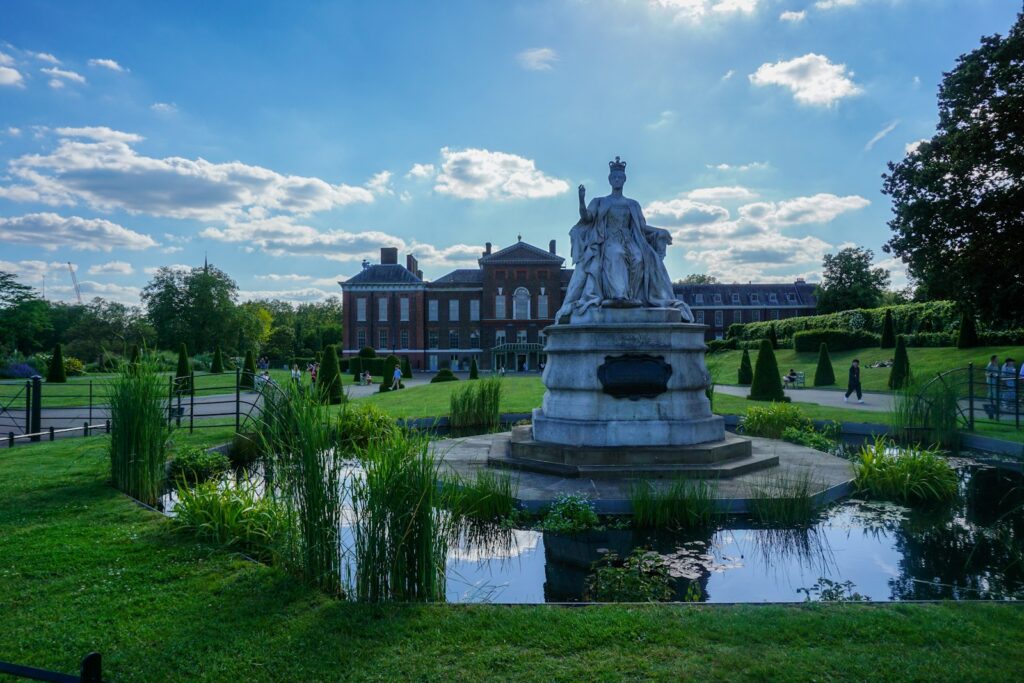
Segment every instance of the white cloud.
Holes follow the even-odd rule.
[[[125,72],[127,70],[121,66],[118,62],[112,59],[100,58],[88,59],[89,66],[104,68],[116,72]]]
[[[870,205],[870,201],[858,195],[840,196],[827,193],[821,193],[811,196],[805,196],[779,202],[759,202],[745,205],[739,208],[740,217],[763,225],[778,226],[788,226],[804,224],[830,222],[843,213],[861,209]]]
[[[524,50],[516,55],[518,60],[523,69],[535,71],[542,71],[551,70],[554,64],[559,58],[557,52],[550,48],[533,48]]]
[[[844,7],[850,7],[858,5],[860,0],[817,0],[815,7],[820,10],[827,10]]]
[[[67,262],[49,262],[38,260],[21,260],[16,262],[0,260],[0,270],[12,273],[24,284],[39,287],[43,285],[50,272],[55,270],[66,274]]]
[[[909,283],[906,265],[898,258],[893,257],[876,262],[873,266],[882,268],[890,272],[891,280],[891,286],[896,289],[905,288]]]
[[[931,141],[928,139],[922,139],[905,144],[905,155],[913,154],[917,152],[921,145]]]
[[[177,246],[167,246],[162,248],[161,247],[161,252],[166,254],[170,254],[177,253],[183,251],[183,247]]]
[[[12,137],[19,137],[22,132],[20,128],[14,127],[8,127],[5,132],[8,135]]]
[[[394,190],[391,184],[392,173],[389,171],[382,171],[373,175],[370,180],[366,183],[366,187],[375,194],[380,195],[394,195]]]
[[[809,236],[794,238],[775,233],[749,236],[741,240],[729,240],[710,248],[690,249],[686,254],[687,260],[700,263],[705,271],[725,281],[762,281],[793,282],[793,269],[803,271],[819,267],[824,254],[833,247],[817,237]]]
[[[79,285],[83,300],[87,300],[96,297],[119,302],[130,305],[139,304],[141,291],[138,287],[109,283],[103,283],[92,280],[80,280]],[[47,287],[47,297],[53,299],[61,298],[65,300],[76,300],[73,286],[63,284]],[[63,297],[53,296],[63,294]]]
[[[428,164],[414,163],[405,177],[411,178],[424,179],[433,177],[437,171],[433,164]]]
[[[806,17],[806,11],[798,11],[788,10],[781,13],[778,20],[794,23],[799,23],[804,21]]]
[[[55,80],[60,79],[81,84],[86,84],[86,78],[76,72],[55,67],[43,67],[40,71],[53,77]]]
[[[666,110],[661,112],[657,120],[647,125],[648,129],[656,130],[670,125],[675,121],[675,112],[670,110]]]
[[[731,69],[730,69],[723,75],[721,80],[723,81],[727,81],[731,79],[735,74],[735,70]]]
[[[123,248],[131,250],[142,250],[159,245],[150,236],[139,233],[104,219],[92,219],[73,216],[65,217],[52,213],[35,213],[14,217],[0,217],[0,242],[41,247],[50,251],[62,248],[81,250],[110,252],[114,248]]]
[[[272,273],[268,274],[263,274],[255,275],[255,279],[260,280],[267,280],[276,282],[280,282],[284,281],[289,282],[303,282],[311,280],[313,278],[308,275],[294,274],[279,274]]]
[[[756,86],[776,85],[788,88],[798,103],[815,106],[831,106],[841,99],[861,94],[863,90],[851,80],[853,73],[848,71],[844,64],[833,64],[823,55],[811,53],[788,61],[780,61],[773,64],[766,63],[761,65],[754,74],[749,75],[750,82]]]
[[[676,198],[668,201],[656,201],[652,202],[644,208],[644,216],[654,224],[663,224],[671,227],[690,226],[699,226],[729,220],[729,211],[723,207],[694,201],[682,198]]]
[[[312,287],[286,290],[240,290],[238,294],[240,301],[265,300],[277,299],[294,303],[303,303],[323,301],[329,297],[340,295],[340,290],[331,292]]]
[[[14,60],[11,56],[4,53],[0,51],[0,66],[10,66],[14,64]]]
[[[546,175],[537,169],[533,160],[513,154],[474,148],[455,150],[446,147],[441,149],[442,165],[434,187],[436,192],[466,199],[511,199],[552,197],[566,192],[570,187],[566,181]]]
[[[48,83],[49,87],[53,89],[61,89],[65,87],[64,81],[55,78],[49,80]]]
[[[158,216],[207,220],[225,220],[269,212],[307,214],[357,202],[371,203],[375,197],[369,189],[341,184],[333,185],[319,178],[283,175],[268,169],[239,162],[216,163],[200,158],[194,160],[177,157],[155,158],[138,154],[130,144],[142,139],[138,136],[102,127],[57,129],[65,136],[52,153],[21,156],[9,162],[10,174],[22,184],[0,186],[0,196],[19,201],[41,202],[51,205],[75,205],[82,202],[98,210],[121,210]],[[68,137],[85,137],[85,142]]]
[[[897,128],[900,122],[898,119],[888,124],[876,133],[865,145],[865,151],[870,151],[874,146]]]
[[[20,72],[13,68],[6,66],[0,66],[0,86],[12,86],[23,87],[23,78]]]
[[[160,268],[165,268],[176,271],[191,271],[194,266],[183,264],[172,264],[168,265],[147,267],[143,268],[144,273],[151,276],[157,273]]]
[[[176,113],[179,109],[175,103],[155,102],[150,107],[150,109],[156,112],[164,114]]]
[[[698,188],[687,193],[687,197],[692,200],[701,201],[747,200],[753,198],[757,195],[747,188],[740,186],[720,186],[716,187]]]
[[[738,15],[742,14],[749,15],[753,14],[757,8],[760,0],[650,0],[649,4],[653,7],[670,12],[674,22],[698,23],[703,20],[716,16]]]
[[[34,55],[38,60],[57,65],[61,64],[61,61],[53,55],[49,53],[34,53]]]
[[[338,274],[340,275],[312,279],[310,284],[317,287],[337,288],[340,282],[346,281],[349,277],[349,275]]]
[[[727,163],[711,164],[706,165],[707,168],[720,171],[733,171],[744,172],[756,170],[767,170],[771,165],[767,162],[751,162],[749,163],[736,165]]]
[[[134,273],[134,269],[130,263],[122,261],[111,261],[106,263],[93,265],[88,268],[88,274],[93,275],[107,274],[126,275],[130,275]]]

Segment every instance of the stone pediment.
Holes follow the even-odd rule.
[[[512,245],[489,255],[481,257],[479,261],[480,265],[529,264],[561,265],[564,261],[562,257],[524,242],[520,241]]]

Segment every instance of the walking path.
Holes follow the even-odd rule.
[[[887,412],[892,409],[894,401],[894,395],[885,393],[871,393],[865,392],[863,396],[864,404],[857,404],[855,396],[851,396],[850,402],[844,402],[844,392],[837,390],[833,391],[817,389],[788,389],[784,392],[794,402],[811,403],[824,406],[868,411],[873,412]],[[746,397],[750,392],[750,387],[716,384],[714,392],[735,396]]]

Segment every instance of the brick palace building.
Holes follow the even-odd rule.
[[[553,324],[572,271],[557,253],[554,239],[545,250],[521,241],[494,252],[488,242],[476,268],[455,270],[433,281],[425,281],[414,255],[407,255],[405,265],[399,264],[397,248],[380,248],[380,264],[363,263],[363,270],[341,284],[343,292],[344,355],[355,355],[363,347],[372,346],[379,355],[407,356],[415,370],[436,370],[446,365],[457,370],[466,370],[475,357],[481,370],[535,371],[543,361],[544,327]],[[706,339],[722,338],[730,324],[815,314],[814,286],[799,280],[789,284],[675,285],[675,292],[693,309],[697,322],[708,325]]]

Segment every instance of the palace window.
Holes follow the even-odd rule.
[[[500,293],[495,298],[495,319],[506,319],[506,296]]]
[[[769,293],[768,297],[769,303],[773,304],[777,304],[778,302],[777,294],[773,292],[774,293]]]
[[[439,334],[437,330],[428,330],[428,348],[435,349],[439,348]]]
[[[698,293],[694,294],[694,303],[697,304],[703,304],[704,302],[704,298],[702,293]]]
[[[503,329],[495,332],[495,346],[500,346],[506,344],[506,333]]]
[[[750,303],[755,305],[760,303],[760,298],[758,293],[753,293],[751,294],[750,295]]]
[[[470,332],[469,342],[471,348],[475,349],[480,348],[480,335],[478,330],[475,329]]]
[[[356,346],[361,349],[366,346],[366,329],[358,329],[356,335]]]
[[[459,303],[460,303],[458,299],[449,300],[448,320],[456,323],[459,319]]]
[[[740,304],[740,295],[737,293],[732,293],[731,298],[732,304],[736,305]]]
[[[779,320],[780,318],[780,311],[777,309],[772,309],[771,314],[773,320]]]
[[[543,293],[538,296],[538,304],[537,317],[540,319],[546,319],[549,317],[548,306],[548,294]]]
[[[409,349],[409,331],[406,329],[402,329],[400,332],[400,347],[403,349]]]
[[[698,324],[704,324],[704,310],[699,310],[694,312],[695,316],[695,322]]]
[[[518,330],[516,334],[516,339],[517,343],[525,343],[528,341],[527,330]]]
[[[386,298],[378,299],[378,321],[384,322],[388,320],[388,301]]]
[[[404,297],[400,299],[400,321],[405,322],[409,322],[410,308],[410,301],[408,297]]]
[[[518,320],[526,320],[530,319],[530,295],[528,290],[524,287],[520,287],[515,290],[513,297],[513,319]]]
[[[720,293],[717,293],[713,295],[713,300],[715,304],[721,304],[722,302],[722,297]]]
[[[432,299],[428,301],[428,321],[433,322],[438,322],[438,315],[439,305],[437,299]]]
[[[458,349],[460,344],[460,336],[458,330],[449,330],[449,349]]]
[[[720,328],[723,327],[723,311],[718,310],[713,313],[715,313],[714,322],[716,328]]]
[[[388,347],[389,340],[388,329],[384,328],[378,331],[379,336],[378,341],[379,341],[378,348],[383,349]]]
[[[759,322],[761,319],[761,311],[759,310],[755,310],[751,312],[751,320],[754,322]]]
[[[367,310],[367,299],[363,298],[358,298],[356,301],[356,311],[357,315],[356,318],[357,322],[366,322]]]
[[[470,300],[470,321],[480,321],[480,303],[481,303],[479,299]]]
[[[733,315],[733,323],[742,323],[742,310],[734,310]]]

